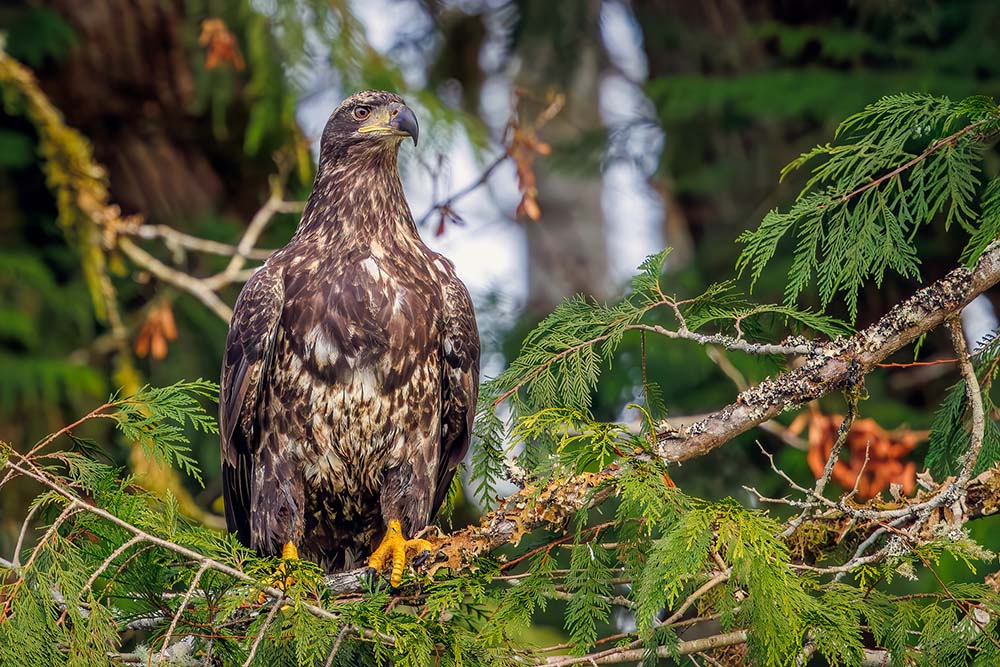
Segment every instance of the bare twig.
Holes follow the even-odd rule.
[[[275,600],[270,611],[261,626],[255,638],[248,655],[242,667],[249,667],[252,663],[257,650],[263,639],[267,630],[281,607],[281,598]]]
[[[506,151],[496,156],[486,167],[476,180],[453,193],[443,200],[435,203],[421,216],[417,224],[421,226],[425,225],[434,214],[440,211],[450,211],[457,202],[486,184],[493,172],[510,157]]]
[[[848,395],[846,413],[839,427],[836,439],[824,467],[823,472],[816,482],[813,492],[814,496],[822,496],[836,464],[839,460],[842,448],[846,441],[857,415],[858,395],[852,388]]]
[[[290,202],[284,201],[280,188],[276,181],[272,181],[272,192],[269,198],[253,217],[237,247],[237,252],[223,271],[202,280],[210,290],[216,290],[236,281],[258,239],[277,213],[301,211],[304,204],[297,202]]]
[[[343,641],[347,634],[351,626],[345,625],[340,630],[323,667],[331,667],[335,657],[339,651]]]
[[[684,601],[670,616],[658,625],[669,626],[681,619],[684,613],[699,599],[718,585],[727,582],[730,578],[730,572],[728,566],[724,570],[707,581],[689,595]]]
[[[158,660],[158,664],[162,664],[166,658],[169,641],[175,630],[179,621],[204,573],[209,569],[209,565],[203,562],[201,566],[197,571],[192,580],[186,592],[172,618],[167,631],[163,639],[163,645]]]
[[[135,535],[123,543],[110,554],[93,573],[81,590],[80,597],[82,598],[91,588],[95,582],[117,557],[133,546],[143,541],[141,536]]]
[[[812,499],[824,499],[824,491],[836,464],[839,460],[841,451],[844,445],[856,419],[859,396],[856,388],[852,387],[847,393],[847,411],[839,427],[835,441],[824,467],[822,474],[817,479],[811,494]],[[797,517],[791,520],[782,534],[785,538],[793,533],[815,507],[815,502],[810,502],[802,510]],[[861,472],[859,472],[855,481],[855,491],[861,478]],[[774,468],[774,461],[771,457],[772,468]]]
[[[238,246],[190,235],[163,224],[143,224],[130,228],[121,229],[119,233],[146,240],[163,240],[165,245],[169,248],[179,247],[188,250],[222,256],[243,256],[247,259],[261,261],[265,260],[275,251],[271,249],[258,249],[254,248],[243,254]]]
[[[688,329],[677,307],[680,302],[664,296],[662,300],[645,305],[640,312],[645,313],[658,307],[665,306],[671,307],[681,322],[677,330],[667,329],[661,326],[638,323],[614,328],[608,333],[596,336],[560,351],[525,375],[516,383],[493,402],[495,407],[521,389],[535,377],[560,360],[583,349],[595,346],[613,337],[619,336],[622,331],[641,331],[654,333],[673,339],[691,340],[705,345],[716,345],[729,349],[757,355],[775,355],[814,354],[823,347],[819,344],[805,344],[789,345],[753,343],[740,339],[718,334],[699,334]]]
[[[31,521],[34,515],[43,504],[37,503],[30,507],[22,523],[22,525],[13,553],[12,569],[19,569],[20,565],[20,553],[23,547],[24,540],[27,532],[29,530]]]
[[[162,225],[135,225],[122,220],[115,226],[117,247],[137,266],[149,272],[164,282],[190,294],[199,300],[221,319],[228,321],[232,315],[232,310],[219,296],[218,291],[231,284],[244,282],[252,275],[253,269],[244,269],[248,259],[266,259],[273,251],[260,251],[254,247],[260,236],[278,213],[300,212],[305,203],[284,200],[278,178],[273,178],[271,186],[271,195],[253,217],[237,245],[224,244],[192,236]],[[231,256],[230,260],[225,269],[211,276],[200,278],[169,266],[132,241],[128,235],[140,238],[162,238],[168,246],[172,245],[214,254]]]
[[[818,344],[794,344],[790,345],[761,343],[753,343],[740,338],[736,338],[720,334],[702,334],[691,331],[683,325],[677,330],[670,330],[658,325],[637,324],[629,327],[629,330],[640,330],[655,333],[669,338],[676,339],[690,340],[703,345],[717,345],[726,349],[744,352],[748,354],[761,355],[808,355],[816,352]]]
[[[843,499],[844,502],[849,502],[856,496],[859,490],[861,480],[870,461],[870,456],[871,442],[870,438],[866,443],[864,459],[855,479],[855,482],[851,490]]]
[[[40,441],[26,453],[22,456],[29,459],[35,454],[64,434],[70,433],[82,424],[96,418],[112,418],[111,415],[103,414],[106,409],[115,405],[112,401],[103,404],[92,410],[85,416],[49,435]]]
[[[971,438],[969,447],[964,457],[958,480],[959,488],[964,487],[970,478],[977,462],[983,445],[985,430],[985,417],[979,382],[971,362],[961,321],[959,317],[952,317],[946,322],[953,346],[957,354],[959,367],[966,386],[966,395],[971,415]]]
[[[134,243],[130,239],[122,238],[118,241],[119,249],[137,265],[147,270],[158,278],[169,284],[193,295],[219,317],[228,322],[232,316],[232,309],[224,303],[211,286],[205,280],[199,279],[181,271],[171,268]]]
[[[582,656],[553,656],[538,664],[548,667],[570,667],[574,665],[601,665],[640,661],[646,656],[646,648],[621,648],[618,647]],[[719,648],[745,643],[748,635],[744,629],[678,643],[675,647],[663,646],[657,648],[656,655],[660,657],[670,657],[674,655],[686,655],[700,653]]]

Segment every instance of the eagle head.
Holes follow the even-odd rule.
[[[416,146],[419,130],[415,114],[398,95],[384,91],[369,90],[357,93],[344,100],[331,115],[324,130],[321,142],[321,152],[335,152],[361,150],[365,152],[386,150],[395,153],[404,137],[410,137]]]

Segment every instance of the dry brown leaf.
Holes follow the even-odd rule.
[[[168,352],[168,341],[175,340],[178,334],[174,317],[170,303],[164,300],[150,308],[145,321],[137,336],[135,343],[135,353],[141,358],[149,356],[159,361],[165,358]]]
[[[534,168],[534,161],[538,155],[546,156],[551,154],[551,145],[540,140],[537,136],[537,130],[550,120],[561,110],[565,100],[562,95],[552,96],[545,107],[530,126],[522,126],[515,119],[509,123],[506,130],[508,139],[507,154],[515,163],[518,185],[522,198],[516,210],[516,217],[526,217],[537,222],[541,217],[541,210],[538,200],[538,193]]]
[[[203,19],[201,26],[201,33],[199,39],[199,44],[206,48],[205,65],[206,69],[214,69],[224,63],[228,63],[238,70],[244,70],[245,62],[239,48],[238,41],[221,18]]]

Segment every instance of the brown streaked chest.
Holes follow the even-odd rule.
[[[377,487],[386,464],[405,458],[407,446],[418,439],[439,438],[441,326],[443,304],[442,281],[437,274],[443,267],[425,259],[422,264],[357,253],[320,267],[306,261],[286,269],[286,306],[276,342],[275,363],[283,369],[274,375],[268,412],[284,444],[301,462],[304,475],[311,483],[350,493]]]

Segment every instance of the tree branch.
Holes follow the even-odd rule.
[[[641,662],[648,653],[645,648],[614,648],[582,656],[553,656],[538,664],[548,667],[570,667],[574,665],[599,665]],[[674,647],[661,646],[656,649],[656,656],[661,657],[670,657],[674,655],[689,655],[744,643],[748,640],[745,629],[692,640],[680,642]]]
[[[883,175],[850,192],[846,193],[840,197],[840,202],[846,202],[869,189],[877,187],[887,180],[902,173],[922,161],[941,148],[954,142],[966,134],[992,121],[994,119],[986,118],[967,125],[948,136],[938,139],[929,146],[920,154]]]
[[[741,393],[734,403],[679,431],[658,433],[655,455],[668,463],[684,461],[705,454],[747,430],[795,406],[855,384],[883,360],[954,315],[979,294],[1000,281],[1000,241],[988,246],[973,269],[959,268],[913,295],[870,326],[849,338],[817,346],[803,366],[777,376]],[[543,525],[560,530],[577,511],[601,503],[611,492],[609,484],[619,477],[622,467],[615,463],[596,473],[586,473],[551,483],[541,490],[531,485],[501,501],[499,508],[484,515],[478,525],[454,532],[440,542],[438,560],[424,568],[431,573],[444,566],[456,571],[467,568],[477,557],[505,544],[516,544],[524,534]],[[867,519],[899,519],[922,509],[934,509],[943,502],[944,489],[930,500],[883,512],[858,512]]]
[[[457,201],[465,197],[484,185],[485,185],[494,171],[510,157],[506,151],[496,156],[487,166],[475,181],[463,188],[453,193],[446,198],[433,204],[420,218],[416,225],[423,227],[435,212],[441,211],[450,212]]]
[[[971,428],[969,449],[964,456],[962,467],[958,480],[959,487],[963,487],[965,483],[969,480],[977,462],[982,449],[985,432],[985,417],[980,385],[971,361],[961,321],[959,317],[951,317],[947,323],[953,346],[958,356],[958,364],[966,386],[966,394],[971,413]]]
[[[118,246],[129,259],[138,266],[147,270],[162,281],[190,294],[200,301],[221,319],[228,322],[232,316],[232,309],[219,298],[215,291],[203,281],[181,271],[171,268],[128,239],[123,238],[118,240]]]
[[[801,367],[768,379],[740,394],[734,403],[711,414],[681,431],[657,433],[657,454],[668,462],[680,462],[703,455],[753,427],[791,408],[850,385],[896,351],[943,323],[946,318],[956,314],[977,296],[1000,281],[1000,242],[995,242],[986,248],[973,269],[958,267],[938,281],[920,290],[907,300],[894,307],[880,320],[851,337],[819,346]]]
[[[214,570],[260,589],[269,597],[278,600],[284,598],[284,592],[273,586],[261,586],[256,579],[233,567],[183,546],[144,531],[128,522],[101,508],[81,501],[73,494],[43,471],[38,471],[20,465],[11,460],[6,460],[4,466],[32,479],[62,496],[70,501],[60,518],[62,521],[72,512],[85,511],[95,515],[119,527],[149,543],[175,553],[200,564],[206,569]],[[332,620],[338,620],[339,616],[319,606],[303,602],[301,606],[317,617]],[[12,456],[21,458],[16,452],[12,452]],[[31,559],[23,568],[30,567]]]

